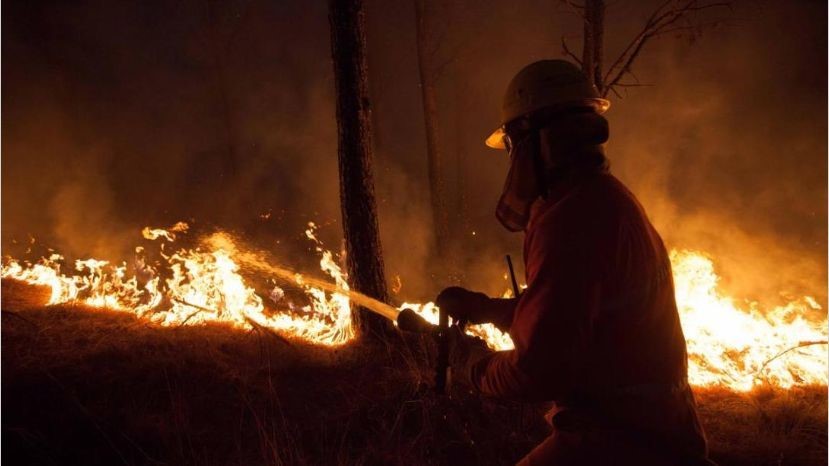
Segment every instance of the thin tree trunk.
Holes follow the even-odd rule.
[[[585,0],[585,6],[583,28],[584,26],[583,35],[582,62],[582,70],[593,85],[594,83],[594,69],[593,65],[594,49],[594,38],[591,17],[591,10],[594,0]]]
[[[467,243],[468,235],[471,235],[466,187],[467,174],[466,169],[467,150],[466,139],[466,121],[468,106],[468,90],[465,86],[466,82],[463,78],[463,69],[459,65],[456,70],[454,79],[455,107],[454,135],[455,141],[455,176],[457,224],[453,237],[453,243],[461,250]],[[451,254],[453,282],[460,285],[464,282],[464,278],[460,254]]]
[[[604,84],[602,75],[604,22],[605,10],[605,4],[604,0],[585,0],[584,25],[584,32],[582,56],[582,69],[589,79],[597,88],[600,95],[604,92]]]
[[[438,257],[443,256],[446,251],[446,243],[448,235],[448,217],[446,211],[443,172],[442,162],[438,144],[438,115],[435,78],[433,64],[433,48],[430,39],[432,35],[429,26],[429,21],[426,0],[414,0],[415,5],[416,35],[418,64],[426,138],[427,158],[427,170],[430,187],[430,200],[437,253]]]
[[[603,44],[604,28],[605,6],[604,0],[590,0],[593,4],[592,18],[594,42],[593,75],[593,81],[601,95],[604,91],[603,72]]]
[[[218,84],[217,84],[226,143],[226,155],[222,168],[225,180],[233,180],[237,172],[237,165],[236,134],[233,114],[229,92],[230,91],[227,76],[226,66],[223,62],[217,65],[216,71]]]
[[[340,181],[341,214],[346,245],[349,283],[353,289],[384,302],[388,300],[377,217],[372,168],[371,123],[370,106],[368,94],[364,15],[362,0],[329,0],[329,16],[336,94],[336,111],[338,127],[338,150]],[[391,329],[390,324],[387,320],[361,308],[355,315],[359,322],[362,333],[382,337]]]
[[[209,33],[210,52],[212,57],[213,79],[219,106],[220,117],[222,121],[225,150],[224,150],[220,168],[223,183],[234,179],[237,171],[237,146],[234,115],[233,116],[226,58],[229,44],[222,40],[220,31],[221,25],[218,8],[216,0],[207,0],[206,3],[209,26],[208,35]]]

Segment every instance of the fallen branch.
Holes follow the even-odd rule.
[[[245,316],[245,321],[255,329],[255,330],[268,333],[276,338],[281,341],[290,346],[294,345],[287,339],[272,329],[261,325],[249,318],[249,317]]]
[[[209,308],[190,303],[186,301],[175,298],[171,298],[171,300],[180,304],[195,308],[197,310],[186,317],[178,326],[184,326],[192,317],[202,312],[210,312],[218,315],[219,314],[216,310]]]
[[[210,312],[218,314],[216,310],[198,305],[176,298],[171,298],[172,301],[197,309],[196,311],[186,317],[178,326],[183,326],[194,316],[202,312]],[[291,342],[281,335],[269,328],[263,326],[246,316],[243,316],[246,323],[252,326],[255,330],[262,331],[269,333],[278,339],[290,346],[293,346]]]
[[[804,347],[816,345],[825,345],[829,344],[829,341],[804,341],[792,347],[786,349],[780,352],[771,358],[764,362],[760,369],[755,374],[761,374],[768,364],[779,358],[785,354],[794,350]]]

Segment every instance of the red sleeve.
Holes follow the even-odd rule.
[[[482,393],[493,396],[531,400],[547,400],[568,392],[583,383],[580,376],[586,362],[581,356],[587,353],[585,349],[591,340],[593,324],[598,311],[601,291],[601,254],[606,254],[608,250],[600,228],[583,206],[570,205],[553,208],[543,214],[527,233],[525,248],[528,287],[521,296],[515,309],[510,334],[515,344],[515,350],[497,353],[478,362],[471,368],[472,382]]]
[[[486,320],[494,325],[503,331],[509,331],[514,316],[514,312],[518,302],[518,298],[491,298],[486,310]]]

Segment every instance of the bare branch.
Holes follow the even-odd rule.
[[[829,344],[829,341],[802,341],[796,345],[786,349],[778,353],[774,356],[764,362],[756,374],[761,374],[770,363],[784,355],[799,348],[816,345],[825,345]]]
[[[667,34],[691,31],[698,31],[702,28],[720,23],[718,21],[696,24],[687,16],[696,12],[718,8],[731,8],[731,2],[727,1],[673,0],[666,0],[656,8],[640,31],[629,43],[608,69],[604,77],[605,86],[603,97],[615,86],[620,85],[621,80],[626,74],[630,74],[634,62],[650,39]],[[681,22],[685,25],[676,25]]]
[[[634,79],[637,84],[641,82],[637,75],[631,70],[630,70],[628,74]]]
[[[433,64],[430,71],[432,75],[434,81],[438,81],[441,77],[447,66],[453,63],[457,58],[457,54],[450,54],[446,58],[437,64]]]
[[[629,54],[638,47],[640,42],[653,36],[653,33],[672,24],[677,20],[683,17],[688,8],[694,7],[698,0],[688,0],[685,5],[679,7],[674,9],[665,9],[672,3],[677,0],[665,0],[651,15],[646,22],[643,28],[630,42],[625,49],[617,58],[608,70],[604,80],[607,82],[615,69],[621,65]],[[719,6],[726,2],[717,2],[711,4],[708,8]]]
[[[567,45],[566,40],[564,35],[562,35],[561,40],[563,54],[573,59],[579,66],[582,66],[582,60],[576,55],[571,51]]]
[[[684,26],[678,26],[674,28],[669,28],[654,34],[654,37],[665,35],[672,33],[679,33],[691,31],[698,32],[703,29],[715,27],[720,25],[726,22],[725,20],[715,20],[706,22]]]
[[[561,2],[562,3],[572,8],[577,13],[584,10],[585,6],[582,4],[576,1],[572,0],[560,0]]]
[[[642,39],[647,33],[651,26],[653,19],[653,15],[646,23],[645,27],[633,38],[622,52],[616,59],[612,65],[608,68],[607,73],[604,78],[604,81],[607,82],[609,77],[613,74],[613,72],[622,62],[630,52]]]
[[[608,82],[606,77],[605,79],[606,85],[603,96],[606,96],[608,88],[613,88],[630,69],[631,65],[638,56],[645,44],[651,36],[649,35],[644,35],[638,42],[633,50],[628,57],[624,64],[619,70],[615,77]]]
[[[641,83],[638,77],[630,70],[628,74],[636,81],[631,83],[625,83],[621,82],[617,83],[612,87],[608,89],[607,88],[608,92],[613,92],[620,100],[624,97],[619,93],[617,89],[621,88],[625,88],[625,96],[629,95],[628,94],[627,88],[634,87],[651,87],[655,85],[651,83]],[[607,96],[606,92],[604,95]]]

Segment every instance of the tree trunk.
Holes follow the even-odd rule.
[[[594,40],[591,16],[591,8],[595,0],[585,0],[585,7],[583,27],[582,69],[589,81],[593,84],[595,84],[594,77],[593,56],[594,58]]]
[[[467,194],[466,189],[466,164],[468,150],[466,142],[466,125],[469,97],[462,66],[458,65],[455,71],[454,87],[455,101],[454,137],[455,147],[455,179],[456,207],[454,216],[456,223],[454,230],[450,232],[453,239],[452,244],[458,248],[458,253],[451,254],[451,272],[453,284],[462,285],[465,279],[461,261],[463,248],[468,248],[468,239],[471,234]]]
[[[584,25],[584,32],[582,56],[582,70],[587,76],[591,83],[595,85],[598,90],[600,95],[603,95],[604,89],[604,85],[602,73],[603,51],[604,18],[605,14],[605,4],[604,0],[585,0]]]
[[[212,61],[213,81],[218,102],[220,117],[222,121],[225,150],[221,161],[220,174],[223,183],[234,180],[237,170],[237,146],[235,124],[231,100],[231,91],[228,76],[228,69],[226,61],[229,45],[221,36],[221,25],[220,14],[216,0],[206,0],[206,5],[209,25],[208,30],[209,44]]]
[[[338,128],[338,147],[341,211],[346,246],[349,284],[355,290],[382,301],[386,302],[388,297],[377,218],[372,169],[371,120],[368,92],[364,16],[362,0],[329,0],[329,18],[336,93],[336,112]],[[363,334],[382,338],[391,328],[389,321],[363,308],[354,313]]]
[[[448,234],[448,217],[446,211],[442,161],[438,145],[438,117],[434,61],[434,44],[429,43],[432,35],[429,25],[429,16],[426,0],[415,0],[416,37],[418,64],[426,139],[428,174],[430,189],[430,200],[434,232],[438,257],[443,257],[446,252],[446,245]]]

